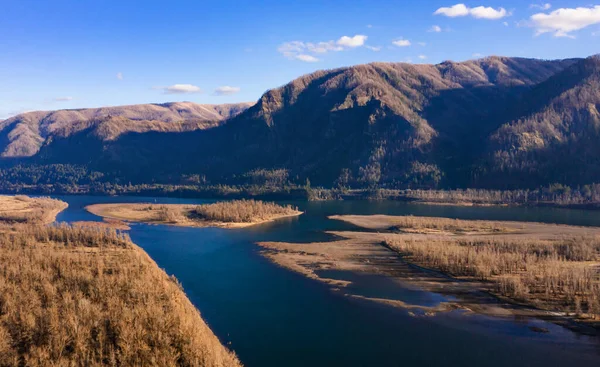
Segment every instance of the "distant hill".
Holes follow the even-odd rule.
[[[127,132],[170,131],[188,131],[216,126],[219,122],[232,117],[242,112],[253,104],[247,103],[216,105],[206,105],[187,102],[177,102],[175,103],[131,105],[127,106],[64,110],[46,112],[42,111],[24,113],[5,120],[0,121],[0,151],[2,157],[27,157],[35,155],[46,141],[55,137],[65,138],[86,130],[91,130],[100,140],[114,140],[120,135]]]
[[[59,125],[48,124],[48,118],[39,118],[36,123],[0,122],[0,144],[6,157],[30,156],[22,159],[5,158],[0,165],[78,164],[124,182],[144,183],[151,182],[179,183],[192,176],[202,178],[202,182],[236,184],[250,182],[257,172],[267,172],[297,183],[310,182],[327,187],[338,185],[357,187],[426,188],[484,187],[489,188],[529,188],[558,182],[573,185],[600,182],[600,107],[600,58],[547,60],[501,57],[489,57],[465,62],[445,62],[435,65],[416,65],[404,63],[376,63],[316,72],[299,78],[282,87],[268,91],[252,106],[238,114],[245,105],[220,112],[213,106],[217,119],[188,118],[177,108],[164,106],[164,115],[149,113],[138,119],[129,115],[113,113],[75,121],[66,119]],[[34,149],[19,151],[18,140],[31,141]],[[50,135],[47,126],[54,126]]]

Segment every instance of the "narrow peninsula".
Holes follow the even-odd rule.
[[[42,197],[34,198],[22,195],[10,196],[0,195],[0,223],[21,223],[48,224],[54,221],[59,213],[68,207],[68,204],[62,201],[54,199]]]

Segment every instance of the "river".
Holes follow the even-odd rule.
[[[368,301],[353,299],[331,291],[328,286],[276,266],[260,255],[256,241],[308,242],[328,240],[324,230],[354,230],[351,225],[327,219],[332,214],[407,214],[472,219],[533,221],[591,226],[600,226],[600,212],[551,208],[477,207],[431,206],[397,202],[337,201],[333,202],[292,202],[306,213],[301,216],[243,229],[188,228],[158,225],[134,224],[130,232],[132,240],[146,251],[167,273],[175,275],[182,284],[187,295],[222,342],[235,351],[246,367],[312,366],[590,366],[600,364],[600,345],[598,340],[576,334],[561,327],[538,320],[522,319],[504,319],[454,313],[443,314],[432,317],[412,317],[404,310]],[[58,221],[102,220],[83,209],[88,204],[116,202],[203,203],[212,201],[195,199],[81,196],[56,196],[69,203],[69,208],[57,216]],[[399,295],[418,299],[435,300],[438,295],[421,292],[397,290]],[[537,333],[531,330],[532,325],[547,328],[550,333]]]

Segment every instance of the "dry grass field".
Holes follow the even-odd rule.
[[[296,216],[303,213],[290,206],[281,206],[274,203],[252,200],[236,200],[232,201],[225,201],[212,204],[194,205],[162,204],[130,204],[124,203],[91,205],[85,208],[93,214],[106,218],[134,222],[143,222],[195,227],[208,227],[239,228],[272,221],[282,218]]]
[[[11,196],[0,195],[0,222],[9,223],[33,223],[44,224],[53,222],[58,214],[67,207],[66,203],[59,200],[48,198],[31,198],[23,195]]]
[[[139,248],[130,242],[128,237],[113,230],[69,227],[65,226],[37,226],[21,224],[3,227],[0,233],[0,366],[209,366],[220,367],[241,365],[236,357],[220,343],[183,292],[177,280],[168,276]]]

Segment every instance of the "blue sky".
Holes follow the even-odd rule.
[[[245,1],[189,1],[37,0],[1,0],[0,12],[0,119],[25,111],[178,101],[191,101],[201,103],[225,103],[257,100],[265,91],[312,71],[377,61],[395,62],[436,63],[446,60],[458,61],[490,55],[532,57],[549,59],[587,56],[600,52],[600,4],[569,0],[545,2],[508,0],[463,2],[457,1],[392,1],[386,0],[352,1]]]

